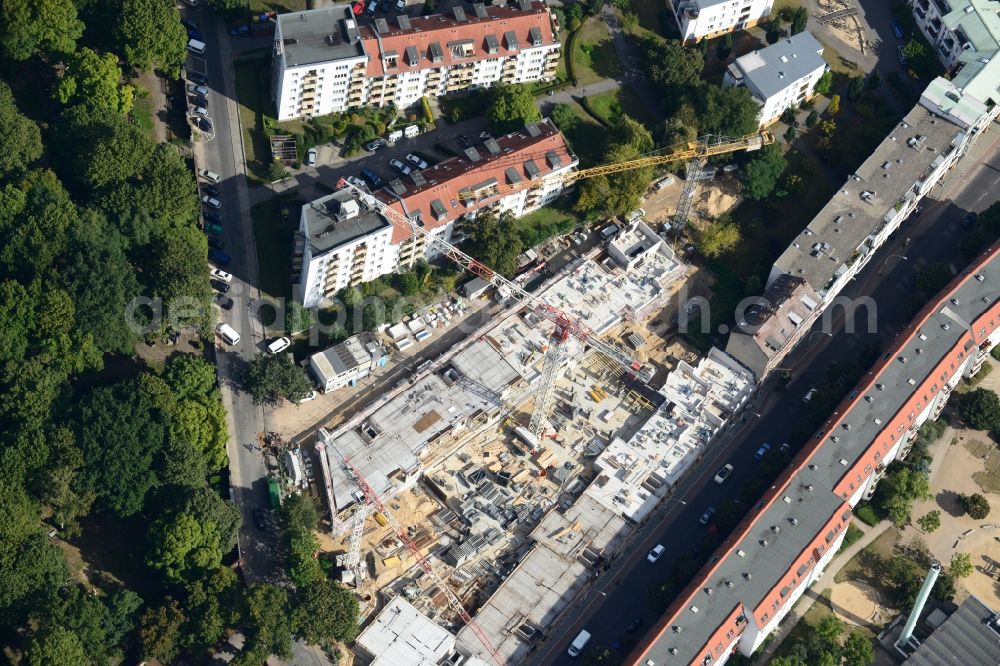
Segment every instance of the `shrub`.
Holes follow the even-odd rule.
[[[987,500],[983,495],[977,493],[970,495],[959,494],[959,500],[962,507],[971,518],[978,520],[985,519],[989,514],[991,508]]]
[[[940,518],[940,511],[933,510],[923,516],[916,521],[922,530],[928,533],[932,532],[938,529],[941,523]]]
[[[1000,427],[1000,398],[992,391],[985,389],[976,389],[961,396],[958,411],[964,422],[971,428],[979,430],[991,430]]]
[[[865,504],[863,505],[859,505],[855,510],[855,514],[861,521],[870,526],[875,526],[881,521],[875,510],[869,505]]]
[[[426,95],[421,98],[421,106],[423,114],[423,118],[426,123],[433,125],[434,121],[434,116],[429,99]]]
[[[865,533],[853,523],[849,524],[843,541],[841,546],[840,551],[844,551],[859,540]]]

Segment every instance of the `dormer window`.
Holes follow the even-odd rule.
[[[454,58],[469,58],[475,55],[474,43],[473,40],[461,40],[448,43],[448,47],[451,53]]]

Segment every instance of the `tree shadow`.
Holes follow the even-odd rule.
[[[965,512],[959,500],[959,494],[951,490],[943,490],[936,495],[935,500],[938,506],[949,515],[953,517],[961,517]]]

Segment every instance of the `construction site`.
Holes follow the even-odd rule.
[[[320,544],[344,583],[357,589],[365,629],[358,641],[357,658],[372,663],[419,664],[443,654],[452,663],[519,663],[596,576],[619,556],[640,525],[705,451],[712,439],[748,401],[755,387],[753,375],[722,353],[672,355],[655,322],[665,318],[670,300],[686,282],[689,267],[637,212],[606,238],[604,243],[548,277],[530,293],[443,241],[426,235],[448,257],[487,282],[505,307],[499,316],[436,359],[430,359],[367,408],[317,433],[314,451],[321,473],[316,489],[326,505],[326,531]],[[774,140],[766,133],[739,140],[694,145],[681,152],[691,173],[698,174],[710,155],[757,148]],[[698,178],[688,178],[674,220],[687,220]],[[417,224],[385,206],[380,213],[420,234]],[[655,155],[635,162],[661,163],[679,158]],[[626,168],[619,164],[590,171],[615,170]]]

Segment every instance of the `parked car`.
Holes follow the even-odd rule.
[[[315,166],[317,159],[317,150],[314,148],[312,148],[307,151],[304,162],[306,166]]]
[[[382,186],[383,182],[379,176],[368,168],[363,168],[361,174],[361,176],[368,182],[371,187],[376,189]]]
[[[961,228],[968,229],[974,227],[978,219],[977,213],[969,211],[962,217]]]
[[[192,96],[189,101],[194,106],[199,107],[203,107],[207,108],[209,106],[208,99],[202,96]]]
[[[203,216],[205,220],[221,225],[223,221],[223,217],[220,213],[212,211],[204,211]]]
[[[231,257],[223,251],[215,249],[208,249],[208,258],[215,263],[224,267],[229,265],[231,261]]]
[[[369,142],[364,145],[364,149],[369,152],[374,152],[379,149],[386,145],[386,140],[379,138],[377,138]]]
[[[783,442],[779,448],[779,452],[788,454],[791,450],[791,445],[787,442],[784,443]]]
[[[720,484],[724,483],[734,470],[734,465],[727,463],[718,471],[714,478],[715,483]]]
[[[207,238],[209,247],[221,250],[225,248],[225,244],[224,240],[216,236],[210,236]]]
[[[198,175],[202,178],[212,183],[220,183],[221,177],[219,174],[208,169],[201,169]]]
[[[311,391],[299,400],[295,401],[296,404],[300,404],[306,402],[314,400],[317,396],[316,391]]]
[[[201,73],[197,72],[187,72],[187,78],[192,82],[197,85],[206,86],[208,82],[208,78],[206,74]]]
[[[215,279],[211,279],[210,284],[212,288],[221,293],[228,293],[230,286],[227,282]]]
[[[656,544],[648,553],[646,559],[651,563],[656,563],[665,551],[665,547],[661,544]]]
[[[208,115],[208,111],[206,107],[194,107],[191,111],[193,115],[201,117],[205,117]]]
[[[428,168],[428,163],[416,154],[410,153],[405,156],[406,160],[412,164],[418,169],[422,170]]]
[[[197,127],[203,131],[208,132],[212,131],[213,126],[208,118],[201,117],[197,119]]]
[[[366,191],[368,190],[368,186],[362,179],[355,176],[348,176],[344,179],[352,185]]]
[[[904,50],[904,45],[897,45],[897,53],[900,64],[905,66],[909,63],[908,59],[905,55]]]
[[[216,268],[210,269],[210,278],[223,281],[227,283],[231,282],[233,278],[232,274],[221,270]]]
[[[391,7],[390,0],[381,0],[378,6],[379,11],[385,13],[389,11]]]
[[[184,27],[189,30],[198,30],[198,25],[189,19],[183,18],[182,17],[181,22]]]
[[[193,83],[187,85],[187,91],[192,94],[200,96],[207,97],[208,91],[207,87]]]
[[[269,354],[277,354],[287,349],[292,345],[289,337],[280,337],[269,343],[266,348]]]
[[[900,40],[904,39],[904,32],[902,27],[897,21],[893,20],[891,23],[891,28],[895,38]]]
[[[219,189],[210,185],[206,185],[202,184],[201,188],[204,193],[214,197],[218,197],[220,193]]]
[[[396,0],[395,7],[396,10],[401,12],[405,10],[406,8],[406,0]]]
[[[231,26],[228,31],[230,36],[242,36],[250,34],[250,28],[248,24],[239,24],[241,25]]]
[[[224,310],[231,310],[234,304],[233,299],[221,293],[215,295],[215,302]]]
[[[702,515],[699,519],[699,524],[704,526],[708,524],[712,519],[715,515],[716,511],[715,507],[709,507]]]
[[[813,387],[803,396],[802,402],[808,404],[811,400],[817,391],[817,388]]]
[[[412,172],[412,168],[397,159],[392,159],[389,163],[391,167],[393,167],[404,175],[408,175]]]
[[[191,40],[203,41],[203,38],[200,32],[196,29],[187,28],[187,32],[188,36]]]
[[[207,233],[220,234],[224,231],[221,225],[210,223],[206,223],[203,230]]]
[[[221,209],[222,205],[220,200],[208,195],[204,195],[201,200],[203,204],[211,207],[217,209]]]
[[[763,459],[766,454],[768,453],[771,448],[770,444],[765,442],[760,446],[754,454],[753,457],[755,461],[759,461]]]

